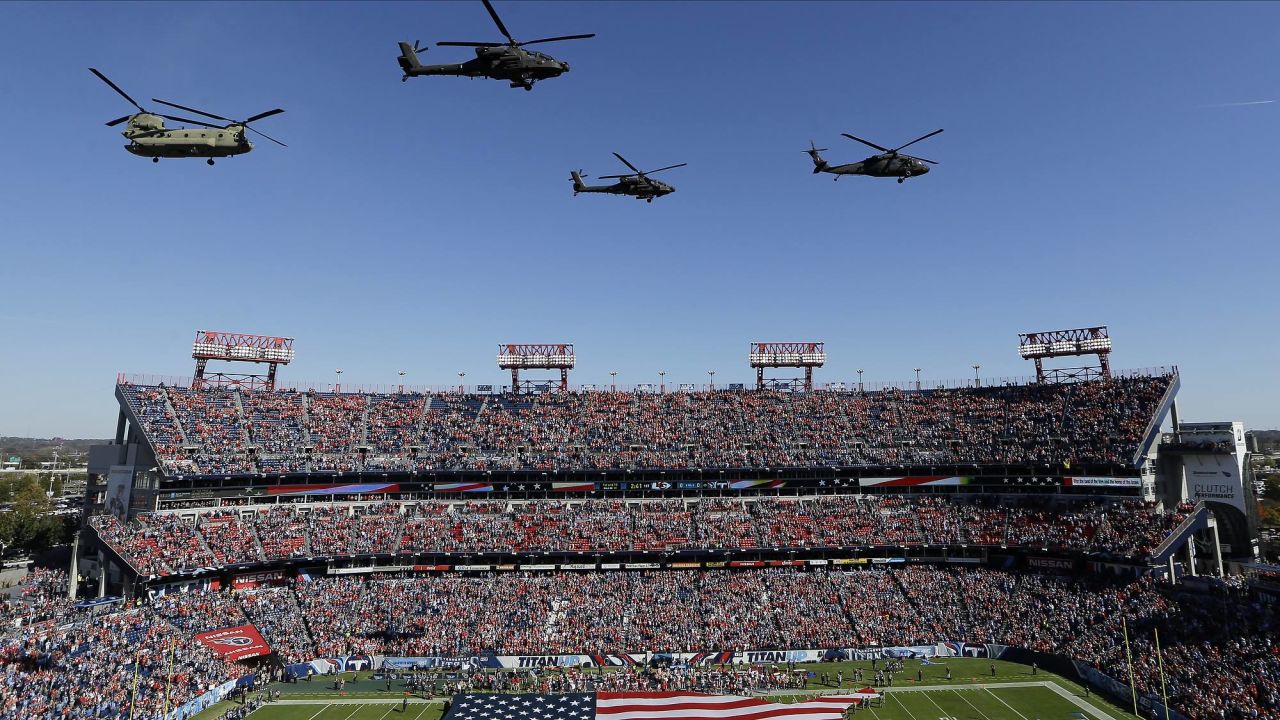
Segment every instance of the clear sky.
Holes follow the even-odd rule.
[[[749,381],[749,340],[824,340],[831,359],[818,380],[903,379],[920,366],[925,378],[1016,375],[1032,371],[1016,354],[1017,332],[1109,324],[1117,369],[1176,364],[1183,370],[1182,417],[1194,421],[1243,419],[1251,429],[1280,427],[1280,252],[1277,248],[1280,103],[1234,104],[1279,99],[1280,4],[499,2],[498,9],[517,39],[596,31],[596,39],[542,46],[574,69],[528,93],[495,81],[431,76],[401,83],[395,41],[482,40],[499,37],[480,3],[0,3],[0,435],[106,436],[114,430],[113,382],[118,371],[188,375],[193,331],[204,328],[295,336],[298,359],[282,377],[326,382],[340,366],[346,382],[395,383],[400,369],[411,383],[503,382],[493,359],[498,342],[569,341],[580,354],[575,383],[656,382],[661,368],[670,382]],[[208,166],[197,160],[152,162],[126,154],[119,129],[102,126],[131,108],[86,70],[97,66],[145,105],[154,96],[240,118],[278,105],[288,111],[259,125],[290,148],[260,142],[253,154]],[[869,150],[840,137],[841,131],[895,145],[941,126],[946,132],[912,149],[940,163],[929,176],[908,181],[816,176],[802,151],[813,138],[833,163],[862,159]],[[571,196],[570,168],[601,176],[622,170],[611,150],[647,167],[690,163],[663,175],[679,192],[649,204],[615,196]],[[423,62],[457,62],[472,56],[467,48],[431,48]]]

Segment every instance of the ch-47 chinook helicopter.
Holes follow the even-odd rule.
[[[512,88],[522,87],[527,91],[531,91],[535,82],[555,77],[569,71],[569,64],[536,51],[524,50],[525,46],[556,41],[591,38],[595,33],[552,37],[520,42],[513,38],[489,1],[482,1],[499,30],[507,38],[507,43],[495,42],[450,41],[438,42],[436,46],[474,47],[476,58],[460,64],[421,65],[416,53],[426,52],[426,48],[404,42],[399,43],[401,54],[398,61],[404,73],[402,82],[411,77],[429,75],[446,75],[489,78],[509,81]]]
[[[214,158],[227,157],[250,152],[254,146],[246,137],[246,130],[251,130],[280,145],[285,144],[249,126],[251,122],[284,112],[277,108],[251,117],[245,120],[234,120],[162,100],[151,98],[155,102],[229,123],[222,126],[203,121],[151,112],[141,106],[97,69],[90,68],[91,72],[140,111],[105,123],[110,127],[129,121],[122,135],[130,141],[124,148],[134,155],[151,158],[154,163],[161,158],[206,158],[209,165],[214,165]],[[165,128],[164,119],[201,126],[200,128]]]
[[[575,197],[579,192],[629,195],[650,202],[655,198],[673,193],[676,189],[672,185],[650,178],[651,174],[684,166],[688,163],[682,163],[645,172],[641,171],[615,151],[614,155],[634,173],[622,175],[601,176],[597,179],[618,179],[617,183],[611,185],[589,186],[583,183],[582,171],[570,171]]]
[[[930,164],[938,164],[934,161],[905,154],[898,152],[907,147],[944,131],[939,129],[893,149],[885,148],[847,133],[842,133],[843,136],[881,151],[881,153],[858,162],[831,166],[818,154],[828,149],[815,147],[811,140],[811,148],[803,152],[809,154],[814,164],[814,173],[824,172],[836,175],[835,181],[842,175],[863,175],[877,177],[896,177],[898,183],[903,183],[905,179],[928,173]]]

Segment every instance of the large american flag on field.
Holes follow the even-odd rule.
[[[540,694],[463,694],[454,696],[450,709],[441,720],[774,720],[842,720],[848,707],[875,696],[874,692],[861,691],[848,695],[823,697],[789,703],[778,703],[750,697],[713,695],[690,692],[619,692]]]

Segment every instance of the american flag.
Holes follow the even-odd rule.
[[[464,694],[455,696],[449,711],[441,720],[784,720],[842,720],[848,707],[867,698],[862,692],[844,696],[829,696],[790,703],[777,703],[751,697],[711,695],[689,692],[602,692],[598,693],[536,694]]]

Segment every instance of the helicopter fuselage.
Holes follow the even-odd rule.
[[[523,87],[529,90],[535,82],[559,76],[569,71],[569,64],[542,53],[504,45],[475,47],[476,58],[462,63],[454,64],[424,65],[420,63],[413,48],[406,43],[400,43],[401,55],[398,60],[406,78],[419,76],[444,75],[491,78],[510,82],[512,87]]]
[[[858,162],[824,167],[819,171],[837,175],[863,175],[875,177],[892,177],[901,178],[912,177],[929,173],[929,165],[907,156],[899,155],[875,155]]]
[[[654,198],[664,196],[675,192],[675,187],[667,183],[649,178],[644,178],[632,176],[622,178],[614,184],[591,186],[584,184],[579,173],[574,172],[570,174],[574,185],[575,194],[582,192],[625,195],[633,196],[637,199],[650,201]]]
[[[162,120],[151,115],[135,115],[121,134],[130,141],[124,148],[136,156],[155,158],[180,158],[184,157],[211,158],[229,157],[250,152],[254,146],[245,136],[244,126],[233,125],[220,128],[165,128]]]

